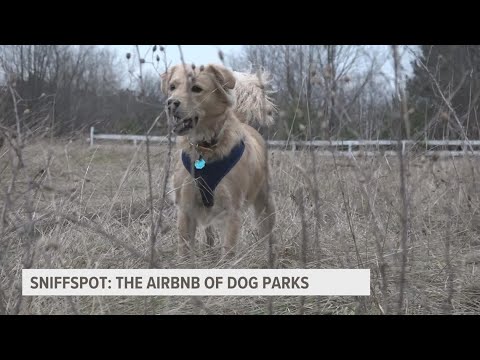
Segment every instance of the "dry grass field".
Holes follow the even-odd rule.
[[[276,202],[277,220],[274,232],[274,265],[279,268],[371,268],[371,296],[366,298],[346,297],[273,297],[271,311],[275,314],[442,314],[480,314],[480,234],[479,159],[467,157],[447,158],[428,158],[419,153],[409,153],[406,173],[408,209],[406,254],[403,270],[401,244],[402,223],[402,200],[400,189],[399,162],[395,157],[358,157],[354,159],[317,156],[313,164],[311,152],[270,151],[271,187]],[[166,268],[184,267],[176,257],[176,214],[170,195],[162,199],[162,187],[168,148],[152,144],[150,152],[153,215],[151,211],[145,145],[137,147],[126,144],[103,144],[90,148],[86,143],[39,140],[26,145],[23,155],[24,167],[16,173],[12,170],[13,153],[5,146],[0,149],[0,236],[0,312],[13,314],[267,314],[269,298],[265,297],[205,297],[195,300],[183,297],[21,297],[21,268],[149,268],[151,223],[162,211],[162,224],[155,247],[159,266]],[[200,268],[268,268],[268,245],[258,238],[252,213],[248,213],[244,220],[237,256],[224,262],[216,256],[220,251],[218,239],[214,253],[206,256],[203,232],[197,232],[198,244],[193,266]],[[307,258],[302,260],[302,248]],[[319,198],[315,202],[315,188]]]

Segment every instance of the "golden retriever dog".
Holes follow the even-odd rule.
[[[248,205],[253,205],[258,223],[260,239],[264,239],[271,232],[275,222],[275,204],[269,192],[267,178],[268,174],[266,154],[266,144],[260,133],[248,124],[256,122],[264,126],[272,124],[275,107],[265,92],[266,79],[264,74],[235,73],[221,65],[210,65],[198,67],[181,64],[170,68],[166,73],[162,74],[162,91],[166,94],[169,117],[176,135],[179,149],[174,172],[173,181],[177,211],[179,250],[179,256],[187,256],[194,247],[195,236],[197,227],[201,226],[205,229],[206,241],[209,247],[214,245],[214,226],[219,225],[218,229],[223,231],[222,251],[224,255],[233,255],[240,232],[242,220],[242,212]]]

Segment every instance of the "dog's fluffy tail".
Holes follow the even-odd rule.
[[[235,101],[235,110],[241,121],[251,125],[256,124],[263,126],[269,126],[274,123],[277,110],[272,98],[268,95],[273,91],[268,90],[270,82],[269,74],[265,72],[254,73],[246,72],[234,72],[237,81],[234,89]]]

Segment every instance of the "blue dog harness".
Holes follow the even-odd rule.
[[[194,173],[193,175],[201,195],[202,201],[205,207],[212,207],[214,203],[214,193],[215,189],[220,182],[237,163],[239,161],[243,154],[245,147],[243,139],[240,143],[233,148],[229,155],[219,160],[211,162],[206,162],[201,157],[200,160],[195,162],[195,166],[193,167]],[[186,153],[182,151],[182,161],[184,166],[191,175],[192,173],[192,164],[190,156]]]

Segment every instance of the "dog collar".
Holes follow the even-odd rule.
[[[203,152],[210,152],[214,151],[214,148],[218,145],[218,141],[216,140],[215,140],[211,142],[210,143],[206,142],[197,143],[195,144],[189,141],[190,146],[194,148],[198,152],[203,155]]]
[[[209,142],[205,141],[200,142],[193,144],[189,138],[189,142],[190,146],[194,148],[201,156],[205,155],[205,152],[213,152],[215,147],[218,145],[218,141],[222,136],[225,130],[226,126],[226,120],[225,120],[220,130],[216,136]]]

